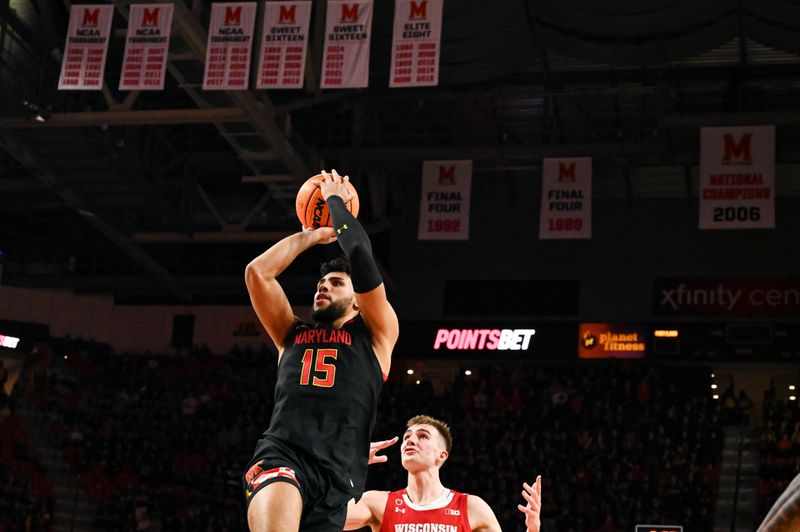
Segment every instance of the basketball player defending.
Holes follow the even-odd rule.
[[[283,239],[251,262],[246,268],[246,283],[253,307],[277,348],[279,355],[274,407],[269,427],[258,442],[243,479],[249,528],[254,532],[299,531],[339,532],[343,528],[349,499],[359,500],[363,492],[379,393],[390,367],[391,354],[399,333],[398,319],[387,299],[385,288],[373,258],[370,241],[360,224],[344,206],[350,198],[345,183],[349,180],[333,170],[319,186],[330,210],[333,227],[302,231]],[[312,325],[295,317],[285,294],[276,279],[301,253],[316,244],[327,244],[337,240],[346,256],[323,265],[313,304]]]
[[[405,489],[393,492],[377,491],[366,491],[360,501],[350,501],[344,530],[354,530],[368,525],[374,532],[419,531],[426,530],[448,532],[481,531],[499,532],[501,528],[493,511],[480,497],[456,492],[444,487],[440,481],[439,470],[448,458],[452,443],[450,428],[443,422],[428,416],[416,416],[408,421],[401,448],[401,459],[403,467],[408,471],[408,484]],[[534,485],[523,484],[523,497],[528,502],[526,506],[518,505],[518,509],[524,514],[528,532],[540,532],[541,477],[537,477]],[[378,451],[395,443],[397,438],[373,443],[369,463],[386,462],[386,456],[377,455]]]

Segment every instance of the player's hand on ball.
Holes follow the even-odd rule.
[[[332,227],[321,227],[316,229],[303,227],[303,232],[309,234],[313,240],[314,244],[329,244],[336,241],[336,233]]]
[[[318,183],[322,197],[326,200],[331,196],[334,195],[341,197],[345,204],[351,200],[351,194],[346,184],[349,182],[349,176],[340,176],[337,171],[334,169],[329,173],[323,170],[321,173],[324,177],[324,179]]]
[[[378,452],[390,446],[395,444],[399,439],[396,435],[394,438],[387,440],[376,442],[370,442],[370,448],[368,464],[370,465],[376,463],[386,462],[388,459],[388,457],[384,455],[377,455]]]

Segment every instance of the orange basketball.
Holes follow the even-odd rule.
[[[323,174],[317,174],[306,181],[300,188],[296,197],[296,212],[299,220],[304,227],[316,229],[323,226],[331,227],[332,223],[328,207],[322,196],[319,188],[315,183],[324,180]],[[347,187],[352,197],[351,201],[345,204],[348,210],[357,218],[359,210],[359,199],[356,190],[350,182],[347,182]]]

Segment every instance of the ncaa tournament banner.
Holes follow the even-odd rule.
[[[256,2],[245,2],[243,3],[213,3],[212,7],[208,37],[203,86],[204,90],[248,89],[250,60],[257,6]]]
[[[368,86],[371,28],[373,8],[372,0],[328,0],[327,7],[326,34],[322,67],[321,88],[362,88]]]
[[[540,239],[591,239],[592,205],[592,158],[543,158],[543,180],[540,219]]]
[[[291,89],[303,87],[305,65],[310,23],[311,0],[272,2],[265,2],[261,40],[261,50],[256,85],[257,89],[268,89],[272,88]]]
[[[119,90],[160,90],[164,88],[164,83],[174,4],[134,4],[130,6],[129,22]]]
[[[60,90],[102,89],[104,71],[114,9],[114,5],[71,5],[70,10],[70,16],[58,88]]]
[[[441,39],[443,0],[395,0],[395,10],[390,81],[390,87],[438,86],[440,38]]]
[[[471,159],[460,161],[424,161],[423,166],[418,236],[419,240],[469,240],[469,221],[472,163]]]
[[[699,229],[754,229],[775,227],[774,196],[775,126],[751,126],[747,127],[705,127],[701,129],[701,151],[699,205]]]

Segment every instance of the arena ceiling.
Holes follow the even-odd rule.
[[[168,299],[185,301],[242,300],[244,264],[266,246],[297,228],[293,200],[300,182],[324,166],[345,169],[360,186],[365,223],[381,248],[394,218],[410,203],[399,198],[419,184],[419,162],[428,159],[473,159],[477,179],[517,172],[537,180],[542,156],[589,155],[604,163],[595,176],[595,194],[605,198],[690,197],[696,192],[698,128],[707,125],[776,124],[779,130],[776,167],[778,196],[800,195],[800,3],[788,0],[614,0],[598,3],[591,0],[445,0],[439,87],[419,89],[388,89],[393,2],[375,1],[369,89],[326,91],[318,89],[325,2],[315,0],[304,90],[211,92],[200,90],[210,2],[176,2],[166,88],[155,92],[119,92],[118,87],[129,1],[118,1],[103,91],[60,91],[56,89],[70,2],[54,0],[2,0],[0,10],[0,236],[5,282],[21,286],[70,288],[80,292],[113,293],[119,300]],[[298,266],[286,280],[288,288],[304,285],[315,272],[311,261]]]

